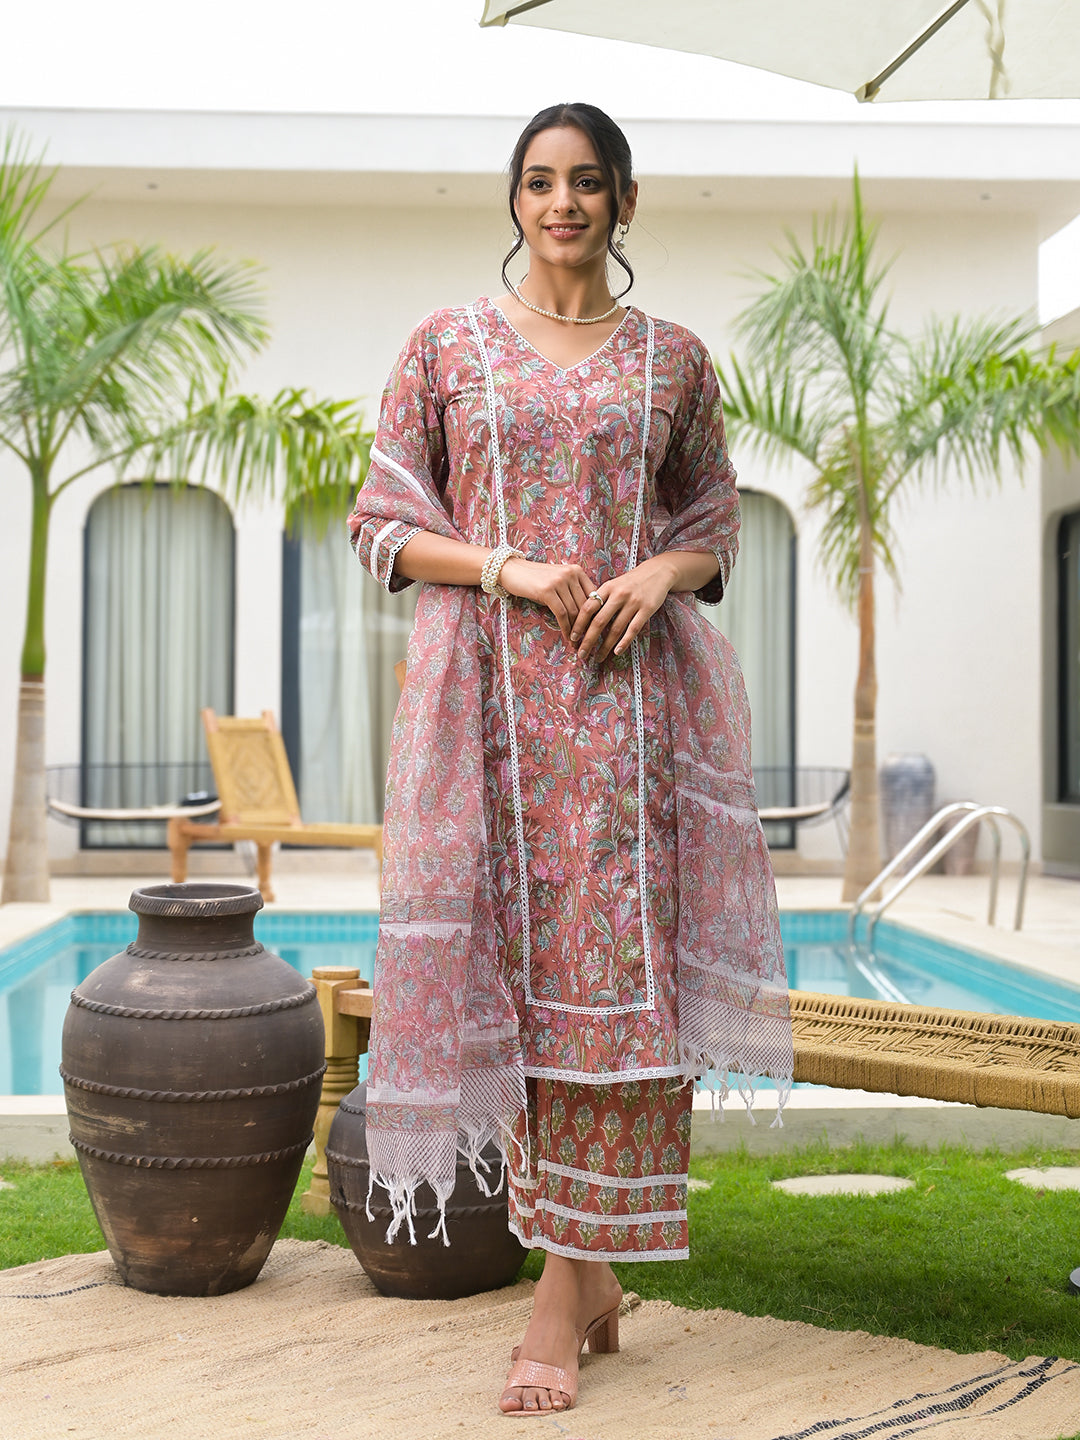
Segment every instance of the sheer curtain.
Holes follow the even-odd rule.
[[[364,571],[336,526],[321,537],[309,526],[300,527],[298,676],[299,688],[298,784],[302,813],[307,819],[361,823],[381,822],[391,727],[400,692],[392,667],[405,656],[416,603],[416,586],[390,596]]]
[[[790,514],[781,502],[757,491],[740,492],[742,521],[739,556],[721,605],[701,607],[701,612],[729,638],[741,660],[752,712],[752,752],[754,768],[759,777],[759,804],[794,803],[794,794],[786,795],[793,782],[794,638],[793,628],[794,530]],[[769,836],[771,841],[781,844],[794,841],[786,827]]]
[[[118,808],[173,802],[190,790],[213,786],[206,758],[200,710],[208,705],[226,714],[233,709],[234,530],[226,505],[212,492],[194,486],[134,485],[108,490],[92,505],[86,527],[86,595],[84,656],[83,799],[86,805]],[[164,844],[164,827],[93,823],[83,828],[85,846]]]

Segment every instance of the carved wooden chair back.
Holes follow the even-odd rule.
[[[219,716],[209,707],[202,712],[208,750],[221,804],[221,822],[225,824],[264,825],[297,825],[301,823],[298,800],[284,744],[271,711],[264,711],[260,717]]]

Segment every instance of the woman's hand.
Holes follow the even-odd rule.
[[[623,654],[647,625],[650,618],[665,602],[676,578],[675,569],[664,556],[656,556],[644,561],[632,570],[599,586],[596,597],[589,596],[570,639],[577,644],[579,661],[585,661],[595,652],[596,660],[603,662],[612,654]]]
[[[632,570],[598,587],[598,599],[590,595],[570,639],[578,646],[578,659],[584,662],[596,650],[595,659],[603,662],[612,654],[622,654],[645,628],[652,615],[659,610],[671,592],[693,591],[699,589],[715,576],[719,569],[719,560],[713,552],[673,550],[648,558]]]
[[[501,567],[498,579],[500,584],[511,594],[546,606],[555,617],[566,644],[573,649],[572,630],[578,625],[580,612],[595,584],[586,571],[576,564],[559,565],[528,561],[523,558],[511,557]],[[597,606],[594,600],[586,611]]]

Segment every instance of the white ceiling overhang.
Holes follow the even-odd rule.
[[[12,123],[47,146],[47,162],[59,167],[55,193],[67,199],[91,191],[101,200],[237,205],[449,206],[500,209],[505,205],[505,165],[522,122],[519,117],[349,116],[50,110],[0,111],[0,129]],[[1080,211],[1080,152],[1074,127],[1035,124],[825,123],[642,120],[625,122],[647,203],[665,209],[720,209],[800,212],[844,199],[857,160],[869,203],[876,208],[931,212],[972,210],[1032,213],[1042,236],[1053,233]]]

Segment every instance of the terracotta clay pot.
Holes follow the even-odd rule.
[[[419,1187],[415,1219],[416,1245],[410,1244],[404,1228],[391,1244],[385,1238],[392,1214],[384,1192],[376,1189],[369,1204],[374,1220],[367,1219],[369,1167],[365,1135],[366,1085],[362,1083],[342,1101],[329,1133],[326,1155],[331,1200],[357,1259],[378,1290],[385,1295],[413,1299],[454,1299],[509,1285],[514,1281],[528,1252],[508,1230],[508,1205],[505,1182],[499,1194],[485,1197],[465,1160],[458,1159],[456,1184],[447,1206],[447,1247],[440,1238],[428,1239],[439,1218],[434,1195],[426,1184]],[[482,1154],[496,1184],[502,1159],[492,1144]]]
[[[128,902],[139,917],[138,937],[127,949],[99,966],[73,992],[63,1031],[62,1066],[71,1136],[97,1218],[124,1282],[140,1290],[173,1295],[216,1295],[240,1288],[254,1281],[280,1230],[312,1132],[324,1066],[323,1021],[313,985],[253,939],[253,919],[263,902],[257,890],[237,885],[189,883],[138,888]]]

